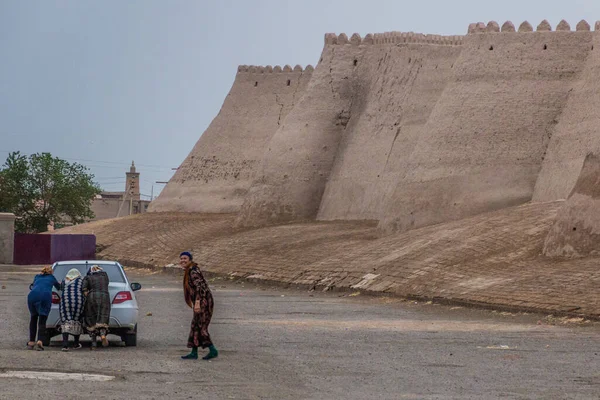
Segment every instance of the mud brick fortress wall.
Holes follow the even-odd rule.
[[[309,65],[305,68],[285,66],[285,67],[240,66],[231,89],[219,113],[212,122],[157,199],[151,203],[149,211],[234,212],[238,211],[263,157],[264,148],[290,111],[301,97],[312,75],[313,67]]]
[[[445,37],[394,33],[374,36],[374,45],[365,46],[357,57],[358,61],[356,68],[357,82],[349,121],[342,136],[333,167],[327,183],[317,217],[324,220],[349,219],[379,219],[388,188],[392,188],[403,177],[408,157],[419,140],[421,131],[450,79],[456,61],[461,51],[462,37]]]
[[[585,64],[582,71],[576,78],[566,104],[551,138],[543,164],[535,189],[533,201],[545,201],[557,198],[566,198],[574,187],[583,164],[586,154],[590,152],[598,153],[600,146],[600,79],[600,22],[597,22]]]
[[[538,32],[529,32],[530,24],[522,24],[518,33],[487,31],[469,34],[465,38],[461,53],[454,66],[454,73],[421,132],[418,142],[408,158],[405,176],[397,182],[396,188],[388,198],[381,216],[381,227],[390,231],[401,231],[448,221],[531,201],[536,182],[547,148],[574,84],[580,75],[592,46],[592,33],[588,31],[569,32],[563,31],[553,32],[538,26]]]
[[[595,132],[600,123],[600,35],[598,22],[594,32],[586,21],[579,22],[574,31],[564,20],[554,28],[545,20],[534,29],[527,21],[516,27],[510,22],[470,25],[466,36],[445,36],[395,32],[364,36],[327,34],[319,63],[315,69],[288,68],[280,72],[267,68],[241,67],[220,112],[154,204],[151,211],[238,212],[237,225],[250,226],[305,220],[377,220],[382,232],[397,232],[462,218],[531,201],[548,201],[567,198],[576,181],[588,151],[600,152],[600,134]]]

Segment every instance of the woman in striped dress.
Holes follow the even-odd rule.
[[[62,291],[61,299],[59,307],[61,322],[61,329],[63,340],[62,351],[68,351],[69,334],[74,336],[74,349],[78,349],[82,347],[79,341],[80,336],[82,333],[82,324],[81,320],[84,306],[84,297],[82,291],[82,284],[83,280],[80,273],[77,269],[73,268],[67,274],[61,285]]]

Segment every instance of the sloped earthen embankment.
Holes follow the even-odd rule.
[[[360,222],[310,222],[242,230],[231,228],[236,215],[224,214],[216,215],[181,213],[153,213],[83,225],[64,230],[59,233],[87,232],[96,234],[101,250],[97,256],[107,259],[117,259],[127,265],[160,268],[176,261],[179,251],[191,249],[206,271],[211,273],[326,289],[350,289],[489,307],[556,313],[582,314],[591,317],[600,315],[600,298],[595,293],[600,280],[597,258],[574,260],[559,260],[546,258],[541,254],[544,241],[563,202],[552,202],[525,205],[480,215],[462,220],[383,237],[376,236],[376,223]]]

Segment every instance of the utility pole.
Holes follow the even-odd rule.
[[[151,197],[150,195],[151,199],[150,201],[153,201],[153,190],[154,184],[152,184],[151,193]]]
[[[129,192],[125,191],[121,200],[121,203],[117,212],[117,213],[116,217],[120,217],[120,213],[124,204],[125,204],[126,198],[126,197],[128,193]]]

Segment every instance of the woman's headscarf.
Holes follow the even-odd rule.
[[[99,272],[104,270],[100,267],[101,266],[96,265],[93,265],[91,268],[91,273],[94,273]]]
[[[71,268],[73,269],[69,270],[65,278],[65,281],[67,285],[68,285],[74,281],[76,279],[81,277],[81,273],[75,268]]]
[[[53,271],[51,266],[44,266],[41,271],[41,274],[46,275],[50,275],[54,272]]]

